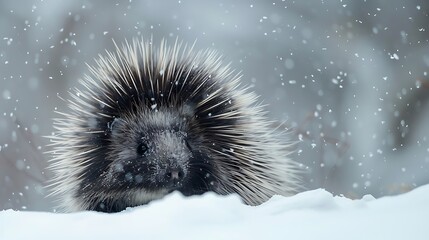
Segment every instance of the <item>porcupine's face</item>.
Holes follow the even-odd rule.
[[[208,155],[204,154],[204,149],[198,144],[200,140],[190,131],[192,112],[187,106],[178,110],[162,109],[157,110],[143,109],[126,116],[119,117],[108,123],[108,142],[106,147],[108,151],[107,157],[110,162],[108,170],[101,174],[101,184],[104,189],[106,187],[117,196],[123,196],[120,204],[127,206],[139,205],[161,197],[177,189],[185,195],[200,194],[209,190],[211,180],[209,174]]]
[[[111,123],[110,130],[110,158],[112,161],[107,177],[109,181],[122,187],[141,187],[147,190],[157,191],[158,190],[168,190],[180,187],[188,173],[189,159],[193,157],[186,138],[187,134],[183,123],[175,123],[165,120],[169,118],[173,119],[176,117],[160,112],[154,112],[146,111],[138,116],[134,116],[130,118],[117,118]]]
[[[111,135],[111,155],[112,163],[109,170],[110,178],[119,185],[130,187],[143,187],[147,190],[169,190],[181,186],[183,180],[187,175],[189,162],[192,155],[186,139],[186,133],[182,129],[171,126],[157,125],[153,123],[131,123],[121,119],[116,119],[112,126]],[[161,114],[156,114],[159,118]]]

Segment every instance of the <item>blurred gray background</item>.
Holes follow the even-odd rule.
[[[324,188],[333,193],[355,198],[370,194],[377,197],[402,193],[429,182],[429,108],[428,104],[429,90],[428,68],[429,64],[429,1],[399,0],[365,0],[251,1],[211,1],[189,0],[161,1],[66,1],[43,0],[39,1],[0,1],[0,209],[39,210],[50,211],[53,206],[43,186],[51,174],[45,170],[49,156],[43,152],[49,151],[47,136],[53,132],[51,117],[55,117],[54,110],[65,110],[65,103],[60,98],[67,98],[67,93],[87,71],[85,63],[94,64],[93,59],[105,49],[113,50],[112,38],[118,42],[135,37],[153,38],[156,43],[165,38],[171,42],[178,38],[186,42],[194,42],[197,38],[196,49],[212,48],[222,53],[233,68],[242,70],[244,83],[252,86],[266,104],[272,118],[285,123],[292,129],[291,140],[298,142],[293,157],[306,169],[303,179],[305,189]]]

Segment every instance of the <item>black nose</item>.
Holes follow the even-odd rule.
[[[184,177],[184,172],[182,169],[178,168],[168,168],[165,174],[165,178],[166,182],[175,186],[178,185],[180,185],[181,182]]]

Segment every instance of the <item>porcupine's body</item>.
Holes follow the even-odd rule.
[[[262,107],[256,104],[257,95],[247,89],[239,86],[239,76],[234,74],[227,66],[223,66],[218,55],[212,51],[195,52],[177,43],[169,48],[163,41],[159,48],[152,47],[152,43],[134,40],[132,44],[125,44],[114,53],[107,52],[107,56],[98,58],[96,68],[90,67],[91,76],[87,76],[80,83],[84,86],[72,93],[68,112],[60,113],[63,117],[55,120],[56,133],[51,138],[54,147],[51,167],[55,175],[51,185],[53,195],[59,198],[60,210],[67,211],[92,210],[108,212],[115,212],[160,198],[176,189],[186,195],[193,195],[211,191],[221,194],[237,193],[245,203],[253,205],[260,204],[275,194],[290,195],[296,188],[295,164],[288,158],[287,142],[283,133],[273,130]]]

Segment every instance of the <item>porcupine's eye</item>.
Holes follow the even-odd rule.
[[[144,155],[148,149],[147,145],[143,143],[140,143],[137,148],[137,154],[142,155]]]

